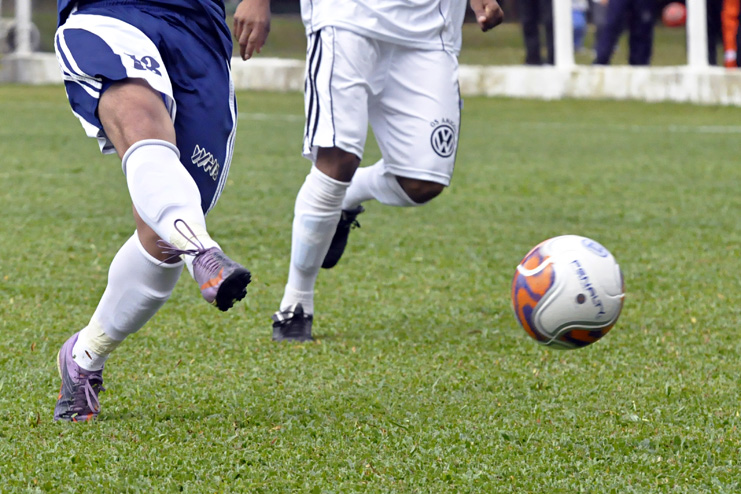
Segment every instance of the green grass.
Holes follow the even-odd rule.
[[[524,49],[520,25],[514,21],[502,25],[484,35],[474,23],[464,24],[463,35],[463,47],[459,61],[464,64],[487,65],[518,65],[524,62]],[[304,59],[306,43],[303,26],[298,16],[284,15],[274,15],[271,24],[271,32],[264,50],[260,56]],[[652,61],[653,66],[669,66],[686,64],[685,31],[682,27],[672,29],[657,25],[656,29]],[[47,9],[35,9],[34,20],[42,34],[42,51],[53,51],[53,38],[56,22],[56,11]],[[613,59],[613,65],[627,64],[628,45],[626,32],[621,39]],[[593,57],[587,52],[575,54],[576,62],[580,64],[590,64]],[[585,42],[587,47],[594,47],[594,29],[591,25]],[[229,17],[227,25],[232,26],[232,21]],[[235,46],[235,56],[239,49]]]
[[[452,187],[425,208],[397,209],[370,203],[339,267],[321,273],[317,289],[316,343],[281,346],[270,341],[270,314],[276,309],[287,273],[293,200],[309,166],[299,157],[302,101],[299,94],[239,93],[241,119],[233,168],[222,201],[209,217],[211,232],[230,255],[248,265],[256,277],[245,303],[224,315],[203,302],[193,282],[184,275],[169,302],[146,328],[126,341],[109,360],[99,422],[79,425],[54,423],[51,416],[59,384],[54,359],[63,340],[87,323],[105,286],[109,261],[134,228],[119,160],[101,156],[70,113],[61,87],[35,88],[0,86],[0,139],[3,144],[0,198],[0,335],[0,475],[2,492],[305,492],[732,493],[741,490],[739,395],[741,233],[739,227],[738,109],[664,104],[574,101],[550,102],[469,98],[466,102],[458,161]],[[515,266],[531,246],[549,236],[569,232],[600,240],[619,259],[627,281],[627,305],[615,329],[596,345],[578,351],[560,352],[538,346],[516,325],[509,303],[509,285]],[[377,147],[369,146],[366,164],[379,157]]]

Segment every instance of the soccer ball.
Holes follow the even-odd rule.
[[[574,235],[564,235],[545,240],[533,248],[523,259],[517,267],[512,284],[511,297],[516,318],[527,334],[541,344],[560,349],[570,349],[584,347],[600,339],[615,325],[623,306],[624,294],[624,280],[618,264],[610,252],[597,242],[588,238]]]
[[[665,26],[670,27],[681,27],[685,25],[686,21],[686,9],[685,5],[679,2],[671,2],[664,7],[662,11],[662,21]]]

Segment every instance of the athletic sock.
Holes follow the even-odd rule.
[[[162,263],[147,253],[144,249],[136,233],[119,249],[110,266],[107,287],[88,325],[80,333],[73,349],[73,358],[82,368],[93,371],[102,369],[105,362],[109,355],[127,336],[136,332],[160,309],[170,296],[182,272],[183,262],[172,264]]]
[[[297,196],[294,213],[291,258],[288,280],[280,307],[282,311],[297,303],[301,303],[306,314],[313,314],[314,310],[313,302],[314,286],[321,265],[325,257],[340,218],[342,202],[349,184],[331,178],[313,166]]]
[[[179,152],[176,146],[164,140],[150,139],[136,142],[128,149],[123,158],[122,163],[132,201],[141,218],[163,239],[183,250],[192,249],[194,241],[206,248],[218,246],[209,236],[206,229],[205,217],[201,207],[201,198],[198,186],[179,160]],[[182,220],[189,228],[175,225],[177,220]]]
[[[367,200],[374,199],[383,204],[393,206],[404,207],[419,206],[405,192],[394,175],[386,172],[383,161],[380,160],[372,166],[358,168],[348,189],[342,205],[343,210],[354,209]]]

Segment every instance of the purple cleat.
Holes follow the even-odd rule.
[[[203,298],[208,302],[216,306],[222,311],[227,311],[238,301],[243,299],[246,295],[246,288],[251,280],[251,275],[248,270],[228,257],[217,246],[197,253],[193,262],[193,275],[200,288]]]
[[[243,299],[246,295],[246,287],[251,281],[251,272],[225,255],[218,247],[205,248],[199,241],[193,239],[195,235],[188,225],[182,220],[176,220],[175,225],[176,229],[193,245],[193,249],[181,249],[169,242],[162,240],[158,240],[157,245],[163,249],[163,253],[173,256],[169,259],[184,255],[193,255],[193,276],[200,288],[203,298],[211,304],[216,306],[222,311],[227,311],[238,301]],[[178,223],[182,223],[192,236],[187,235],[179,229]]]
[[[72,351],[80,333],[76,333],[63,344],[58,354],[57,362],[59,372],[62,382],[54,414],[54,421],[62,420],[76,422],[84,422],[93,420],[98,415],[100,408],[98,394],[105,390],[103,386],[102,369],[97,371],[88,371],[80,367],[73,359]]]

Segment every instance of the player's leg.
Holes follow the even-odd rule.
[[[631,0],[630,11],[629,59],[628,61],[630,65],[640,66],[649,65],[651,57],[653,44],[654,16],[654,5],[638,0]]]
[[[243,299],[250,276],[247,270],[224,255],[219,245],[212,239],[207,231],[201,190],[191,174],[181,163],[181,150],[175,144],[175,129],[160,95],[142,80],[128,79],[115,84],[102,95],[99,106],[99,115],[107,136],[122,157],[123,166],[135,211],[140,238],[147,252],[161,260],[173,259],[178,260],[180,255],[184,255],[205,299],[223,310],[228,310],[235,300]],[[178,142],[189,141],[179,131]],[[185,119],[186,105],[182,105],[181,118]],[[206,180],[214,182],[209,176]]]
[[[342,205],[343,211],[353,211],[361,208],[361,204],[370,200],[375,200],[385,205],[400,207],[409,207],[418,206],[428,202],[436,197],[444,190],[445,186],[441,183],[428,180],[405,177],[393,174],[388,170],[385,159],[381,159],[373,165],[358,169]]]
[[[708,50],[708,63],[713,66],[718,64],[717,50],[719,43],[722,47],[722,24],[721,16],[723,0],[706,0],[706,7],[707,36]]]
[[[722,0],[721,22],[722,38],[724,50],[724,66],[728,68],[734,68],[738,66],[737,59],[738,61],[737,51],[738,47],[737,38],[741,34],[741,30],[738,29],[739,23],[739,9],[741,2],[738,0]]]
[[[435,198],[449,185],[453,170],[457,145],[461,102],[458,87],[458,64],[455,55],[440,51],[411,50],[399,47],[394,49],[383,90],[373,97],[369,105],[370,122],[382,153],[383,158],[371,166],[358,169],[346,194],[343,204],[343,214],[324,262],[324,267],[333,267],[343,255],[351,229],[359,224],[356,218],[364,210],[361,204],[371,199],[386,205],[401,207],[419,206]]]
[[[540,0],[539,11],[541,18],[541,23],[543,24],[545,32],[545,39],[547,58],[547,63],[554,66],[555,60],[554,29],[553,26],[553,11],[552,0]]]
[[[393,69],[387,75],[387,81],[383,91],[371,102],[370,120],[383,155],[382,159],[371,166],[358,169],[343,203],[343,210],[354,210],[367,200],[376,200],[385,205],[404,207],[418,206],[426,203],[438,196],[450,182],[454,165],[457,146],[461,102],[458,90],[458,66],[455,56],[445,52],[397,49],[393,59]]]
[[[609,65],[612,56],[618,40],[625,26],[626,12],[629,0],[610,0],[606,9],[604,22],[600,27],[598,31],[598,37],[596,45],[596,55],[593,63],[596,65]]]
[[[176,102],[167,72],[156,48],[141,31],[114,18],[77,14],[58,30],[56,41],[57,54],[64,76],[70,102],[90,137],[97,137],[104,152],[117,151],[122,158],[133,203],[138,232],[120,250],[111,264],[107,289],[87,327],[70,338],[61,349],[58,360],[63,383],[54,419],[75,420],[80,417],[88,421],[99,413],[98,393],[102,388],[102,367],[108,356],[126,336],[137,331],[154,315],[170,295],[182,270],[183,262],[156,246],[160,238],[172,238],[178,219],[189,227],[180,226],[193,241],[215,245],[209,238],[192,234],[204,222],[199,190],[178,159],[179,149],[174,145],[176,132],[172,123]],[[174,225],[168,229],[167,218]],[[214,287],[206,287],[204,295]],[[175,216],[169,210],[177,208]]]
[[[62,385],[54,416],[55,420],[86,421],[95,417],[101,411],[97,396],[102,389],[102,371],[108,357],[126,337],[140,329],[169,298],[182,272],[183,261],[174,264],[161,262],[146,251],[135,233],[119,250],[110,265],[107,287],[94,313],[87,326],[67,340],[57,356]]]
[[[339,180],[329,175],[326,171],[333,170],[337,171],[332,175],[352,178],[351,172],[358,166],[359,158],[336,148],[318,148],[316,162],[300,189],[295,202],[290,263],[288,278],[278,312],[273,317],[273,339],[277,341],[290,340],[307,341],[312,339],[311,331],[314,309],[314,286],[323,260],[325,256],[340,217],[342,200],[349,184],[348,180]]]
[[[328,28],[310,36],[308,45],[305,105],[306,115],[306,128],[303,153],[315,163],[299,192],[295,203],[289,276],[279,310],[273,317],[273,340],[311,340],[311,319],[314,312],[314,284],[339,220],[345,192],[361,159],[367,131],[367,93],[371,86],[377,46],[373,41],[346,31]]]
[[[341,215],[336,227],[333,237],[322,264],[322,268],[330,269],[337,265],[347,246],[349,235],[352,229],[360,227],[358,216],[366,211],[362,203],[371,200],[375,200],[385,205],[401,207],[409,207],[422,205],[437,197],[446,186],[438,182],[395,175],[388,171],[383,158],[373,165],[359,168],[356,173],[348,189],[343,202]]]
[[[170,240],[174,235],[174,221],[181,218],[192,227],[205,232],[205,220],[200,205],[200,195],[196,184],[180,163],[180,154],[177,147],[174,125],[160,95],[143,79],[126,79],[111,85],[100,97],[98,113],[104,132],[121,159],[134,209],[134,213],[142,244],[146,251],[155,258],[164,261],[172,256],[165,253],[156,243],[162,239]],[[201,242],[214,246],[214,242],[203,233]],[[181,249],[188,248],[183,241]]]
[[[102,389],[102,372],[105,361],[126,335],[137,331],[157,310],[169,296],[182,270],[182,264],[163,264],[154,246],[153,232],[147,230],[142,236],[149,248],[145,247],[136,233],[124,244],[111,263],[107,288],[93,316],[86,327],[67,340],[59,352],[58,363],[62,383],[54,419],[76,421],[93,419],[100,410],[98,394]],[[142,130],[167,146],[172,146],[175,136],[168,110],[164,110],[164,118],[157,119],[165,105],[159,96],[147,86],[139,84],[118,87],[115,81],[128,80],[129,68],[124,65],[126,58],[115,56],[113,48],[120,38],[131,47],[144,46],[157,52],[143,33],[129,25],[113,18],[77,14],[72,16],[57,32],[55,46],[71,106],[80,119],[89,136],[98,138],[103,152],[115,152],[113,144],[107,137],[99,116],[101,99],[105,102],[107,89],[113,94],[133,93],[131,111],[139,111],[143,121]],[[159,79],[152,82],[162,91],[171,93],[169,80]],[[115,125],[109,130],[121,147],[120,131]],[[109,114],[103,109],[104,120]]]
[[[230,52],[219,53],[203,40],[193,35],[189,19],[172,14],[165,21],[156,16],[141,14],[140,10],[114,6],[104,7],[85,5],[60,28],[56,44],[58,57],[73,106],[89,136],[99,138],[103,152],[119,152],[133,204],[138,215],[141,238],[148,252],[160,259],[186,253],[186,263],[207,301],[225,311],[245,295],[250,273],[243,267],[227,258],[206,230],[205,213],[215,205],[226,181],[232,153],[236,123],[236,104],[229,69]],[[156,244],[161,240],[146,233],[147,227],[171,246],[163,253]],[[168,52],[167,66],[159,50]]]
[[[525,60],[525,64],[530,65],[542,65],[542,60],[540,41],[540,34],[538,14],[538,4],[539,0],[518,0],[517,4],[523,35],[526,53]]]

